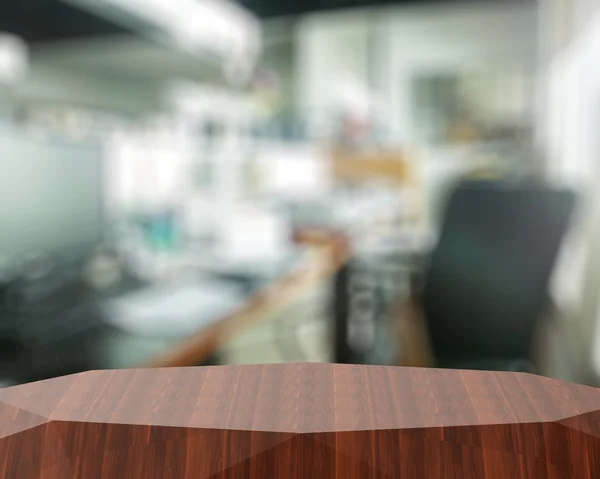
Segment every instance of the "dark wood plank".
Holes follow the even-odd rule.
[[[495,479],[544,477],[551,479],[600,477],[600,390],[528,374],[306,363],[299,364],[95,371],[0,390],[0,477],[26,479],[83,478],[196,479],[292,479],[337,478],[343,479],[418,478]]]

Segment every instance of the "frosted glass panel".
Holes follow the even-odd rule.
[[[10,261],[23,255],[43,253],[57,249],[98,241],[101,234],[101,169],[100,164],[101,152],[99,147],[38,140],[31,137],[1,133],[0,138],[0,261]]]

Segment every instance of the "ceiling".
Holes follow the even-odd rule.
[[[437,4],[465,3],[469,2],[474,3],[490,2],[493,0],[304,0],[300,1],[296,0],[238,0],[238,2],[262,18],[269,18],[283,16],[298,15],[315,12],[361,7],[389,5],[403,5],[426,4],[439,3]]]
[[[69,5],[60,0],[0,0],[0,30],[17,34],[30,43],[44,42],[132,33],[125,28]],[[499,0],[238,0],[238,2],[262,18],[295,15],[318,11],[356,7],[396,4],[408,4],[437,3],[444,4],[462,2],[471,2],[475,3],[490,2]],[[512,1],[528,2],[533,0],[502,0],[503,2]]]

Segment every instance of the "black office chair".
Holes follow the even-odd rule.
[[[476,182],[459,185],[449,198],[438,244],[433,253],[425,275],[419,302],[436,365],[445,368],[534,372],[532,357],[532,346],[538,325],[548,301],[548,283],[575,204],[575,196],[570,192],[538,186],[509,185]]]

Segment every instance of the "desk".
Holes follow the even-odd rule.
[[[35,349],[28,353],[27,366],[22,368],[25,372],[17,382],[31,381],[93,369],[116,369],[136,367],[156,367],[195,366],[204,364],[230,340],[247,329],[257,324],[291,304],[304,293],[333,277],[347,260],[350,253],[343,239],[324,233],[301,234],[296,240],[306,245],[307,253],[299,263],[271,283],[251,294],[243,308],[182,340],[172,340],[153,337],[144,337],[108,327],[66,342],[57,349]]]
[[[345,264],[350,254],[342,238],[337,238],[318,232],[297,235],[297,241],[304,243],[309,243],[313,245],[308,261],[253,296],[244,308],[194,335],[171,350],[157,356],[141,365],[145,367],[161,367],[194,366],[202,363],[213,353],[228,340],[243,330],[261,321],[261,319],[290,303],[296,297],[322,281],[331,277]]]
[[[528,374],[306,363],[298,364],[94,371],[0,390],[0,475],[7,478],[86,478],[203,479],[219,477],[234,479],[343,479],[386,478],[495,479],[565,478],[590,479],[600,477],[600,390]]]

